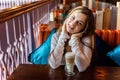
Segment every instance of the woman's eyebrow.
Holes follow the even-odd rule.
[[[84,25],[85,23],[85,21],[79,20],[78,21],[83,23]]]

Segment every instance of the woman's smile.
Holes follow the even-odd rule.
[[[68,28],[71,30],[74,30],[75,27],[68,24]]]

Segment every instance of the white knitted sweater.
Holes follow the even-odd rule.
[[[76,37],[70,38],[69,37],[67,34],[63,33],[61,33],[59,37],[58,32],[56,32],[52,37],[51,44],[51,48],[49,57],[48,62],[50,66],[54,69],[58,68],[63,62],[64,55],[63,57],[64,51],[65,46],[64,48],[64,46],[67,39],[70,39],[68,43],[69,43],[69,46],[71,46],[71,50],[75,55],[75,64],[77,67],[79,71],[80,72],[81,72],[85,71],[88,66],[90,65],[92,54],[92,50],[89,48],[85,46],[81,43],[80,43],[78,39],[80,38]],[[87,37],[83,39],[85,40],[84,41],[88,43],[90,43],[91,47],[92,46],[94,42],[93,41],[92,37]]]

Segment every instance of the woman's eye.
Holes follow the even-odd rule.
[[[83,26],[83,23],[78,21],[77,23],[79,26]]]
[[[74,20],[76,18],[73,16],[72,15],[71,20]]]

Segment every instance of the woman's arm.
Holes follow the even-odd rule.
[[[72,52],[75,54],[75,64],[77,67],[79,71],[80,72],[85,71],[83,70],[87,70],[86,69],[89,65],[91,61],[92,54],[92,50],[88,47],[84,45],[79,42],[79,38],[77,37],[71,37],[70,42],[69,40],[69,44],[71,47]],[[92,42],[90,37],[88,37],[83,40],[88,43],[92,46]]]
[[[50,55],[48,61],[50,66],[55,69],[56,68],[58,68],[61,64],[62,59],[64,51],[64,47],[65,43],[69,37],[67,34],[63,33],[61,33],[59,37],[57,34],[58,33],[55,33],[52,38],[51,43],[51,48]]]

